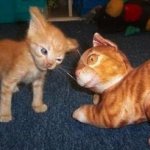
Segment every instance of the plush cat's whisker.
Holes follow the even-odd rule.
[[[71,78],[75,81],[77,80],[69,73],[63,68],[58,68],[60,69],[64,72]]]
[[[86,65],[86,63],[84,63],[84,61],[82,57],[81,58],[81,54],[78,48],[77,51],[83,64]]]
[[[81,57],[81,54],[78,48],[77,51],[80,57]]]

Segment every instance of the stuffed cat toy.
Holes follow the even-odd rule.
[[[124,126],[130,124],[139,123],[150,119],[150,60],[136,68],[133,68],[127,58],[118,48],[116,44],[104,38],[96,32],[93,39],[93,47],[87,50],[83,53],[76,69],[76,77],[78,84],[95,92],[94,99],[93,98],[94,104],[87,104],[82,106],[75,110],[73,114],[73,118],[83,123],[93,125],[97,127],[112,128],[116,128]]]
[[[6,39],[0,41],[0,72],[1,82],[0,105],[0,122],[8,122],[12,120],[11,104],[13,92],[16,91],[18,83],[22,82],[27,83],[32,83],[33,89],[33,99],[32,106],[35,112],[45,112],[47,109],[47,105],[43,101],[43,89],[45,74],[48,69],[52,70],[63,61],[65,54],[70,51],[77,48],[78,45],[76,40],[67,37],[56,27],[50,23],[48,23],[37,7],[32,7],[30,10],[31,17],[28,30],[27,35],[25,39],[21,41],[15,41]]]

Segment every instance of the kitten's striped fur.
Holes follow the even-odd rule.
[[[83,105],[79,108],[73,113],[73,117],[79,121],[85,123],[93,125],[99,127],[112,128],[116,128],[121,127],[125,125],[143,122],[150,119],[150,59],[143,64],[136,68],[133,68],[124,54],[118,49],[117,45],[110,41],[104,38],[96,32],[93,39],[93,47],[85,51],[80,60],[77,67],[76,71],[76,75],[78,84],[85,87],[90,89],[96,93],[94,97],[94,104]]]

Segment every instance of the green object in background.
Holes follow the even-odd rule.
[[[140,28],[133,26],[129,26],[126,28],[125,35],[125,36],[129,36],[132,35],[139,33],[141,31]]]
[[[40,9],[44,9],[46,8],[47,0],[0,0],[0,23],[7,23],[19,21],[25,21],[29,20],[30,16],[29,15],[29,7],[32,6],[36,6],[40,8]]]
[[[0,0],[0,23],[14,22],[15,18],[15,8],[14,10],[15,6],[14,0]]]
[[[15,0],[16,2],[16,6],[15,4],[16,8],[15,7],[16,11],[15,13],[16,21],[24,21],[29,20],[29,7],[32,6],[36,6],[40,8],[40,9],[44,9],[46,6],[47,0]]]

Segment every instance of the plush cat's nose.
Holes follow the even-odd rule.
[[[76,70],[75,74],[78,78],[79,74],[80,76],[81,70]]]

